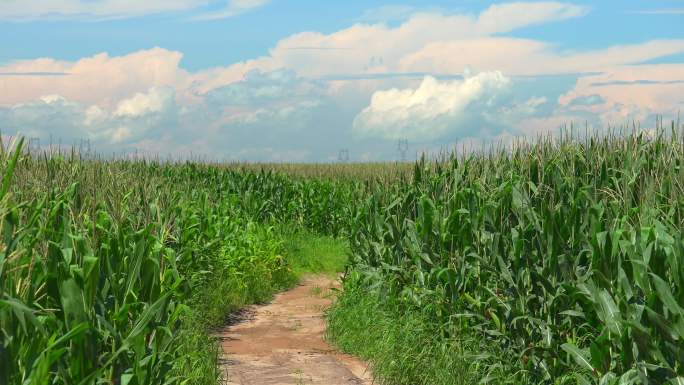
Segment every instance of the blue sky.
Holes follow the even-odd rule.
[[[684,1],[518,2],[484,1],[359,1],[329,2],[306,0],[151,0],[137,4],[121,0],[5,0],[0,3],[0,91],[0,130],[6,135],[23,134],[38,138],[63,137],[66,144],[87,137],[104,151],[133,151],[170,154],[203,153],[218,159],[266,161],[334,161],[340,148],[349,148],[352,160],[390,160],[396,158],[396,140],[408,138],[412,152],[438,150],[460,142],[483,143],[554,131],[567,122],[588,122],[596,128],[637,119],[647,125],[658,115],[675,116],[684,103]]]
[[[349,1],[329,2],[314,0],[281,1],[272,2],[237,17],[206,22],[191,21],[193,15],[200,12],[176,12],[94,22],[88,17],[61,18],[55,16],[28,21],[21,18],[0,21],[0,36],[10,37],[11,41],[0,52],[0,61],[45,57],[72,60],[102,52],[118,55],[157,46],[186,53],[182,64],[184,68],[195,70],[248,59],[268,53],[268,49],[284,37],[302,31],[334,32],[360,21],[389,21],[395,23],[410,15],[412,11],[433,10],[448,13],[460,12],[477,13],[498,2],[494,1],[436,1],[427,6],[425,1],[395,1],[386,4],[370,1]],[[529,27],[516,31],[515,36],[547,40],[567,49],[584,49],[663,38],[684,38],[684,13],[642,14],[636,12],[684,10],[684,0],[628,1],[605,0],[598,2],[574,2],[591,8],[591,12],[582,18],[566,22]],[[395,15],[388,20],[381,17],[383,7],[387,9],[388,16]],[[377,13],[377,19],[369,18],[372,13]],[[681,60],[684,55],[676,55]]]

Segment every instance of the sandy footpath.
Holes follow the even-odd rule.
[[[237,320],[219,332],[223,353],[222,364],[228,385],[316,384],[327,385],[372,384],[371,376],[365,363],[351,356],[335,351],[323,338],[326,326],[321,312],[332,303],[330,288],[339,286],[334,279],[323,276],[312,276],[305,279],[294,289],[278,294],[271,303],[261,306],[251,306],[236,316]]]

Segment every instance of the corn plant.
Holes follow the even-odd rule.
[[[280,216],[301,222],[305,216],[312,227],[341,228],[341,210],[335,204],[336,190],[316,207],[309,192],[297,190],[307,182],[291,182],[283,188],[276,174],[243,173],[200,164],[96,159],[81,159],[77,153],[31,155],[22,151],[22,141],[0,147],[1,182],[0,196],[0,384],[215,384],[219,379],[216,345],[207,333],[234,307],[267,299],[273,291],[292,283],[293,275],[280,251],[280,241],[273,229],[256,221]]]
[[[451,338],[467,335],[479,337],[485,354],[473,356],[484,363],[483,381],[495,383],[684,384],[684,245],[682,237],[684,197],[684,143],[674,128],[671,134],[649,138],[640,133],[540,141],[534,144],[464,156],[454,155],[433,165],[424,160],[416,164],[412,183],[376,186],[350,227],[355,267],[365,278],[354,281],[390,297],[401,299],[407,308],[432,314],[436,332]]]

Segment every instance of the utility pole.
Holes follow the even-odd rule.
[[[91,153],[91,143],[89,138],[81,138],[79,142],[79,144],[78,148],[80,156],[85,159],[90,157]]]

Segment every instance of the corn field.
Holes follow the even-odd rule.
[[[684,138],[674,130],[651,137],[639,133],[539,141],[506,149],[418,161],[410,172],[405,165],[329,167],[260,165],[212,165],[79,158],[77,154],[31,156],[21,150],[21,142],[2,147],[0,275],[0,384],[217,384],[216,345],[207,332],[238,306],[268,298],[272,292],[295,282],[276,229],[278,223],[350,240],[351,255],[340,300],[328,314],[331,341],[341,341],[351,330],[335,321],[359,290],[383,303],[398,304],[402,314],[420,314],[420,324],[446,346],[464,345],[456,354],[443,349],[441,355],[464,354],[479,383],[501,384],[684,384]],[[386,383],[421,384],[425,377],[403,377],[378,378]],[[409,358],[430,365],[430,356]],[[458,383],[445,378],[431,383]],[[374,362],[373,348],[366,358]]]
[[[336,209],[350,189],[334,189],[330,183],[289,181],[272,173],[243,173],[196,164],[163,164],[143,161],[81,160],[76,153],[31,155],[22,151],[22,141],[2,146],[0,204],[1,229],[0,252],[0,384],[217,384],[217,344],[209,338],[210,327],[219,326],[228,312],[249,303],[268,299],[275,290],[295,283],[290,267],[281,253],[281,241],[266,220],[281,216],[291,221],[334,232],[341,231],[342,209]],[[317,198],[326,193],[329,199]]]
[[[428,313],[436,333],[454,339],[473,337],[481,345],[471,357],[485,384],[684,384],[684,141],[674,130],[651,139],[641,134],[540,141],[536,144],[466,156],[453,156],[436,163],[418,162],[412,180],[375,189],[351,223],[351,240],[354,253],[354,273],[347,280],[347,288],[358,286],[377,292],[381,297],[401,300],[403,311]]]

